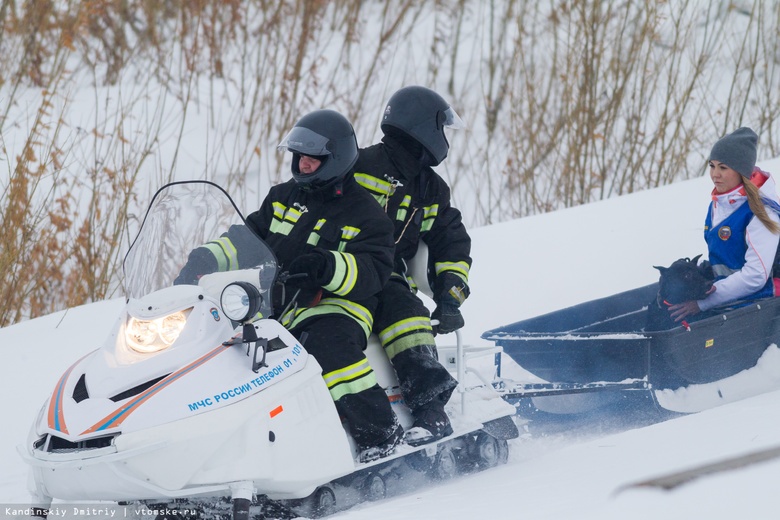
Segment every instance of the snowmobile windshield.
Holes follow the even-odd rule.
[[[155,194],[144,218],[139,231],[124,260],[124,286],[127,298],[139,298],[150,293],[173,285],[191,259],[191,254],[197,247],[199,253],[213,252],[210,268],[197,274],[241,269],[260,268],[260,280],[261,290],[270,290],[277,274],[277,265],[274,253],[260,238],[247,228],[243,217],[228,194],[217,185],[207,181],[188,181],[168,184]]]

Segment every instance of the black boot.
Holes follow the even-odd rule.
[[[366,447],[360,447],[359,458],[359,462],[364,463],[388,456],[394,452],[396,447],[404,440],[404,432],[403,427],[399,424],[391,434],[383,441],[377,445]]]
[[[431,401],[412,411],[415,420],[412,427],[405,433],[404,440],[408,445],[417,446],[436,441],[452,434],[453,430],[449,418],[444,409],[446,401],[442,400],[441,396],[438,396]],[[448,392],[448,397],[451,392]]]

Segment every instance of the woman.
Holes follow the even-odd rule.
[[[709,258],[716,276],[716,281],[705,299],[690,301],[669,306],[671,317],[678,322],[688,317],[728,303],[774,296],[775,290],[772,269],[780,237],[780,209],[775,183],[770,174],[761,170],[755,166],[758,137],[752,129],[743,126],[715,143],[709,157],[709,168],[714,187],[711,204],[705,221],[704,236],[708,246]]]

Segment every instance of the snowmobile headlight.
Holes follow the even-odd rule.
[[[220,303],[224,314],[231,320],[237,322],[244,322],[253,317],[259,312],[262,302],[262,297],[257,287],[250,283],[239,281],[227,285],[223,290],[220,299]]]
[[[163,342],[170,346],[178,338],[186,323],[186,316],[184,312],[178,312],[167,316],[162,319],[162,323],[158,333]]]
[[[126,329],[126,340],[129,347],[139,353],[152,353],[160,351],[174,343],[185,326],[187,317],[192,308],[152,320],[141,320],[130,316]]]

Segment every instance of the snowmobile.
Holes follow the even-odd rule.
[[[391,456],[367,463],[357,462],[357,447],[339,417],[316,360],[274,317],[273,297],[284,278],[269,247],[244,227],[244,219],[227,193],[210,181],[173,182],[157,191],[123,263],[126,305],[103,346],[76,361],[64,372],[36,418],[25,445],[18,450],[31,468],[30,486],[39,515],[44,517],[53,499],[69,501],[107,501],[149,504],[214,503],[228,496],[234,518],[249,518],[250,509],[272,501],[296,515],[319,516],[351,505],[350,501],[384,497],[389,479],[403,468],[443,478],[464,470],[494,466],[508,459],[508,440],[518,435],[513,408],[488,385],[459,386],[446,408],[455,432],[437,443],[415,447],[401,445]],[[256,242],[253,269],[226,269],[201,277],[197,285],[172,284],[192,249],[221,235],[232,226],[241,226]],[[411,428],[412,418],[401,397],[394,372],[377,339],[372,337],[367,355],[404,428]],[[466,358],[461,345],[458,360]]]
[[[659,420],[702,410],[780,388],[780,348],[780,298],[767,298],[741,305],[727,306],[703,319],[682,323],[666,330],[647,330],[648,305],[656,301],[660,284],[652,284],[583,303],[487,331],[481,337],[492,341],[514,362],[538,378],[540,382],[519,382],[501,377],[500,372],[493,384],[508,402],[515,404],[520,415],[530,419],[543,420],[563,416],[594,414],[607,411],[653,415]]]

